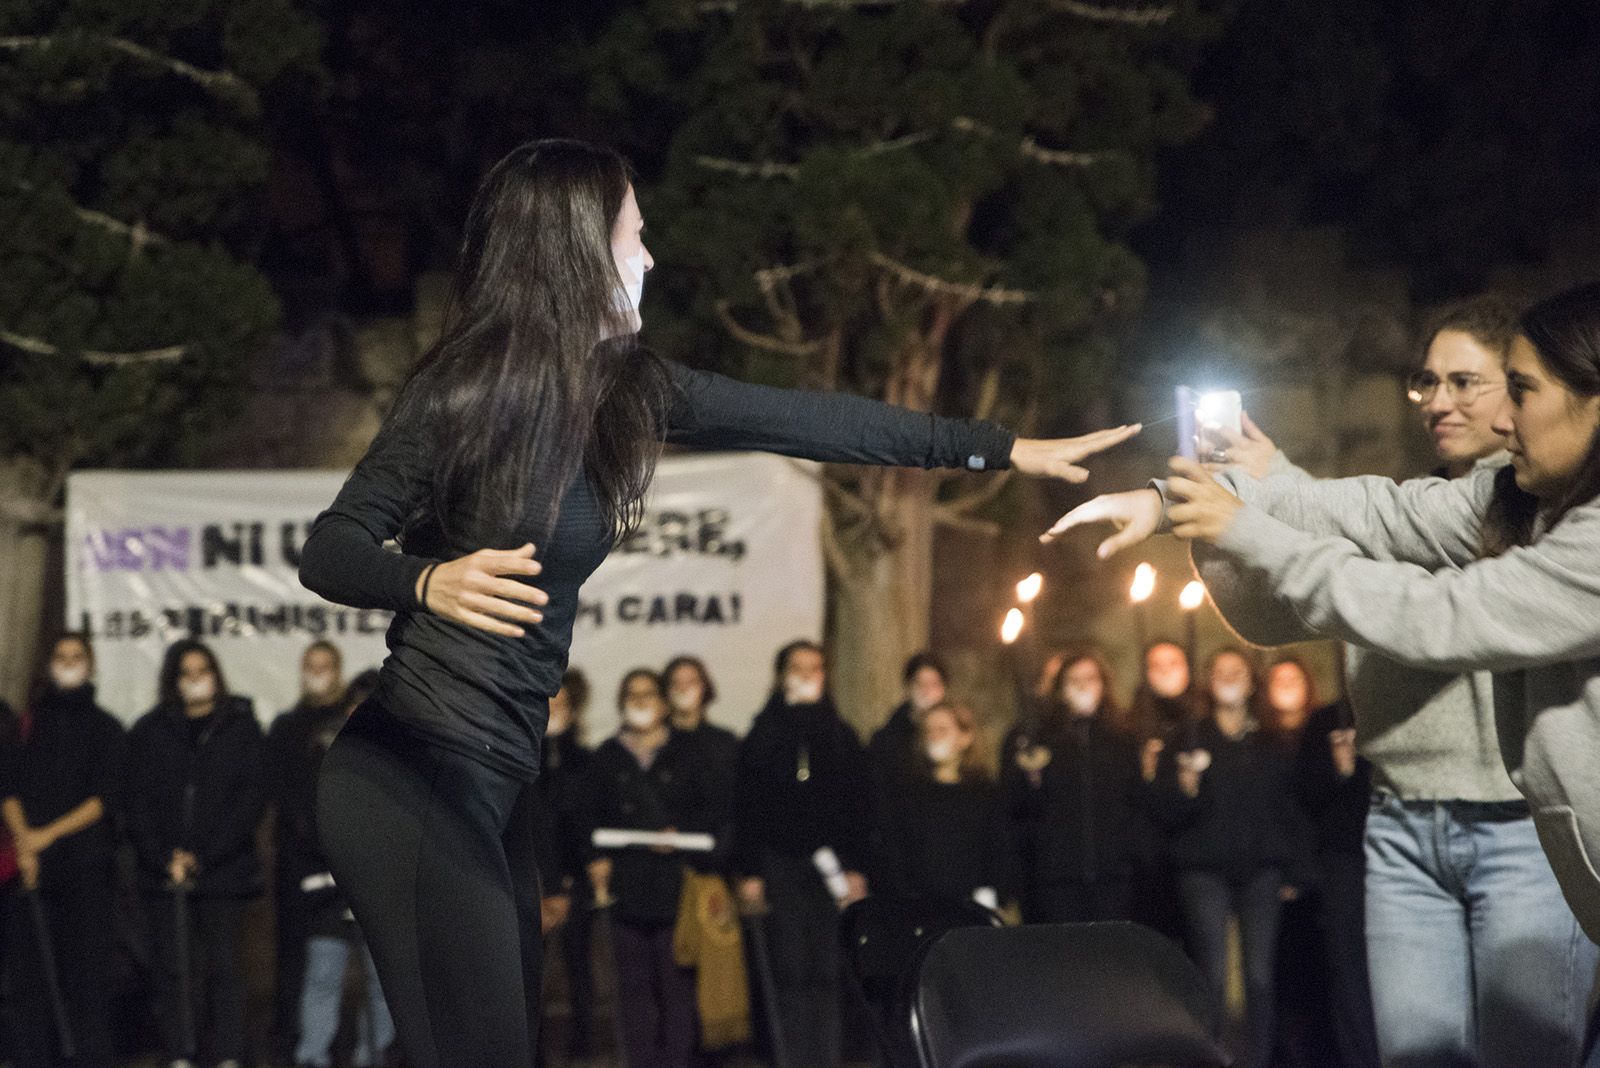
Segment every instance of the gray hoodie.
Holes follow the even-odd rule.
[[[1354,717],[1360,751],[1373,765],[1374,784],[1406,800],[1496,802],[1520,799],[1521,795],[1506,773],[1496,739],[1492,677],[1487,671],[1458,674],[1417,669],[1352,645],[1346,658],[1346,691]],[[1209,592],[1221,612],[1244,638],[1259,645],[1276,645],[1317,638],[1294,620],[1283,621],[1275,631],[1269,624],[1273,617],[1270,590],[1264,581],[1245,582],[1234,567],[1214,564],[1204,569]],[[1269,478],[1309,479],[1313,477],[1287,460],[1281,451],[1274,456]],[[1315,523],[1316,517],[1302,513],[1290,525],[1313,535],[1335,535],[1339,530]],[[1500,452],[1477,465],[1496,468],[1505,465],[1507,454]]]
[[[1237,563],[1245,580],[1265,583],[1282,612],[1272,628],[1343,639],[1418,668],[1447,673],[1492,671],[1499,746],[1511,779],[1529,800],[1538,834],[1570,906],[1590,939],[1600,941],[1600,877],[1592,859],[1600,856],[1600,500],[1574,509],[1552,530],[1539,525],[1532,545],[1480,560],[1481,524],[1492,496],[1496,470],[1482,467],[1461,480],[1419,479],[1401,483],[1375,477],[1320,481],[1277,478],[1259,482],[1233,471],[1219,479],[1246,502],[1215,551],[1196,552],[1204,576],[1215,564]]]

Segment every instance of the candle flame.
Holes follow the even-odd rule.
[[[1201,581],[1196,580],[1188,583],[1180,593],[1179,602],[1181,608],[1186,611],[1191,611],[1199,608],[1206,598],[1207,592]]]
[[[1042,590],[1043,582],[1042,573],[1034,572],[1018,583],[1016,588],[1018,601],[1023,604],[1029,604],[1037,598]]]
[[[1135,604],[1144,603],[1153,593],[1156,586],[1156,572],[1152,565],[1146,562],[1138,564],[1129,593],[1130,598]]]
[[[1007,645],[1014,643],[1021,634],[1024,624],[1024,617],[1022,611],[1018,608],[1013,607],[1007,612],[1001,627],[1000,635],[1003,643]]]

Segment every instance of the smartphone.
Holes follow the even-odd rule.
[[[1201,392],[1186,386],[1178,386],[1176,392],[1179,454],[1191,460],[1199,459],[1199,438],[1205,431],[1226,428],[1237,434],[1242,434],[1242,396],[1238,390],[1228,390]]]

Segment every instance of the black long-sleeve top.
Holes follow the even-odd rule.
[[[881,869],[890,890],[899,894],[968,901],[977,889],[987,887],[996,891],[1001,902],[1016,899],[1020,883],[1013,838],[1000,790],[994,782],[982,779],[953,783],[936,783],[924,773],[900,780],[898,790],[884,798],[881,818],[883,859]]]
[[[1152,797],[1155,808],[1169,834],[1169,853],[1178,868],[1214,871],[1232,879],[1244,879],[1264,869],[1277,868],[1287,883],[1303,887],[1311,881],[1309,828],[1292,788],[1295,753],[1261,731],[1251,731],[1238,738],[1227,737],[1209,719],[1198,726],[1197,741],[1211,756],[1211,765],[1201,774],[1199,796],[1190,799],[1177,786],[1175,756],[1170,746],[1163,755]]]
[[[161,705],[139,719],[129,733],[127,782],[129,830],[137,855],[139,885],[146,891],[159,891],[166,885],[168,864],[175,848],[193,853],[197,859],[196,894],[214,897],[248,897],[260,892],[260,867],[255,834],[267,804],[265,740],[248,699],[231,696],[219,699],[215,710],[201,723],[189,720],[181,707]]]
[[[47,887],[69,885],[79,879],[108,879],[116,845],[114,815],[121,806],[125,735],[120,723],[96,703],[94,686],[87,685],[66,691],[50,689],[34,704],[26,743],[13,751],[0,783],[0,796],[18,798],[30,826],[40,827],[66,815],[91,798],[100,798],[104,815],[86,829],[62,839],[41,854],[41,884]]]
[[[737,875],[762,875],[766,852],[793,857],[811,857],[821,846],[832,848],[845,870],[868,872],[873,821],[873,788],[865,751],[853,730],[840,718],[830,699],[810,705],[787,705],[781,695],[774,695],[755,719],[740,747],[734,792],[734,836],[732,866]]]
[[[564,492],[555,529],[544,545],[536,544],[531,517],[501,546],[470,545],[446,536],[436,517],[429,519],[433,445],[428,427],[393,418],[387,422],[330,507],[317,518],[302,553],[300,576],[305,587],[335,602],[396,612],[387,636],[390,652],[381,669],[377,700],[415,733],[527,779],[536,777],[549,696],[557,691],[567,660],[580,587],[611,549],[611,538],[590,480],[582,472]],[[709,450],[759,450],[825,462],[990,470],[1007,467],[1014,436],[992,423],[937,417],[849,395],[785,390],[749,384],[671,364],[672,396],[667,418],[667,441]],[[533,540],[544,570],[530,582],[549,594],[542,624],[526,628],[521,639],[492,634],[428,613],[416,598],[415,583],[428,563],[461,557],[482,548],[509,548]],[[382,543],[405,532],[402,555],[386,552]]]
[[[596,828],[612,828],[712,833],[717,830],[712,778],[705,765],[702,746],[674,730],[645,766],[619,738],[613,737],[597,747],[584,773],[584,826],[586,839]],[[687,855],[677,852],[661,853],[641,847],[602,851],[591,848],[591,856],[607,855],[614,860],[609,888],[615,899],[614,914],[623,919],[646,924],[670,924],[676,919]]]
[[[1128,878],[1134,864],[1144,785],[1140,771],[1139,747],[1135,738],[1116,729],[1101,716],[1073,717],[1063,711],[1026,736],[1015,730],[1007,739],[1000,779],[1010,816],[1032,845],[1030,876],[1037,882],[1090,882]],[[1030,776],[1012,755],[1025,746],[1041,746],[1050,753],[1049,762]]]
[[[1333,762],[1328,735],[1349,720],[1338,703],[1315,710],[1309,717],[1302,735],[1295,771],[1295,790],[1313,829],[1318,854],[1338,853],[1360,855],[1364,853],[1365,825],[1371,793],[1371,764],[1363,757],[1357,757],[1355,774],[1342,778]]]

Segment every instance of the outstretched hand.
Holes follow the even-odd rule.
[[[1214,544],[1224,536],[1243,504],[1240,499],[1221,486],[1200,463],[1176,456],[1168,462],[1175,476],[1166,483],[1168,496],[1174,502],[1167,507],[1167,515],[1174,535],[1185,540],[1196,540]]]
[[[1124,549],[1144,541],[1156,532],[1162,519],[1163,505],[1161,495],[1154,489],[1147,488],[1126,492],[1102,495],[1080,505],[1060,518],[1047,532],[1040,536],[1040,541],[1048,543],[1075,527],[1104,522],[1112,523],[1118,531],[1099,545],[1096,555],[1103,560]]]
[[[1136,435],[1142,430],[1142,424],[1132,424],[1072,438],[1056,439],[1016,439],[1010,457],[1012,467],[1022,473],[1057,478],[1074,483],[1081,483],[1087,480],[1089,472],[1078,464],[1081,460],[1111,448]]]

